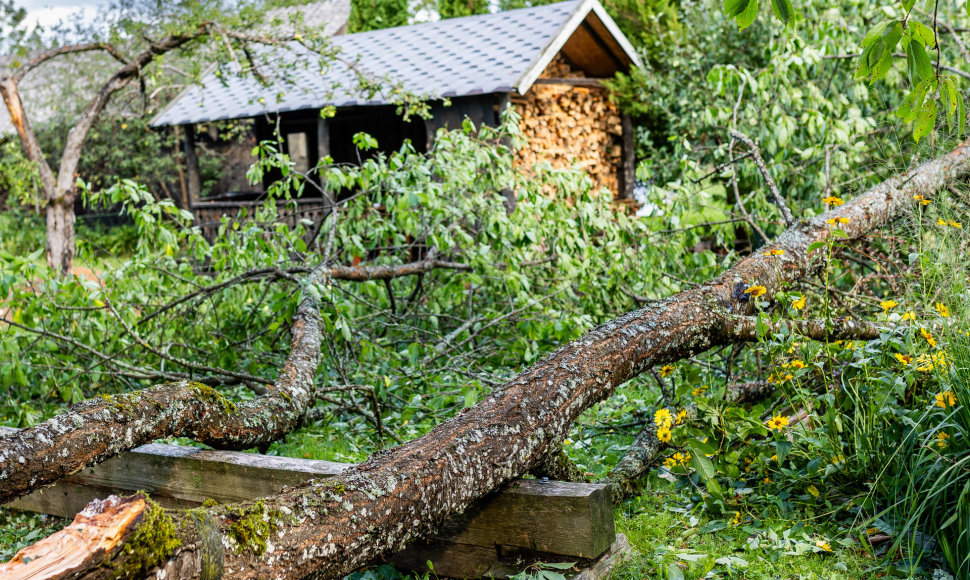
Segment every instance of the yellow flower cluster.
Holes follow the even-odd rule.
[[[789,425],[789,417],[780,415],[774,417],[767,422],[767,426],[769,430],[775,429],[780,432]]]
[[[842,205],[845,202],[841,198],[834,196],[829,196],[822,199],[823,203],[835,207]]]
[[[928,332],[925,328],[920,328],[920,333],[922,337],[926,340],[930,347],[936,347],[936,341],[932,335],[932,334]]]
[[[692,395],[696,397],[703,395],[706,391],[708,387],[707,385],[703,385],[705,386],[698,387],[694,389],[693,388]]]
[[[672,456],[667,458],[664,463],[666,468],[671,469],[679,465],[687,466],[689,464],[691,457],[689,452],[676,452]]]
[[[673,373],[674,369],[673,365],[664,365],[659,371],[660,377],[664,378],[668,376]]]
[[[825,221],[828,225],[842,225],[850,223],[850,219],[846,217],[836,217]]]
[[[785,251],[780,249],[773,249],[763,253],[765,254],[762,255],[769,256],[779,256],[784,255]]]
[[[936,445],[941,449],[947,448],[949,436],[946,432],[941,432],[936,436],[937,440]]]
[[[914,194],[913,199],[918,202],[925,206],[932,202],[932,200],[923,196],[919,194]]]
[[[948,307],[941,302],[936,302],[935,307],[940,316],[945,318],[951,316]]]
[[[739,511],[735,511],[737,512],[734,512],[734,516],[732,522],[732,526],[736,526],[740,525],[741,521],[741,514]]]
[[[956,398],[953,392],[949,390],[943,392],[935,395],[935,405],[945,409],[949,407],[955,406],[957,402]]]
[[[945,227],[947,226],[957,228],[962,228],[962,222],[957,222],[953,220],[945,220],[941,218],[938,218],[937,225]]]
[[[806,297],[807,296],[803,295],[792,302],[792,308],[799,310],[804,309],[806,302]]]
[[[780,373],[778,375],[772,374],[769,375],[766,380],[769,384],[780,383],[784,382],[793,378],[793,375],[789,373],[784,374]]]
[[[902,315],[901,319],[911,321],[915,320],[916,316],[914,311],[909,311]]]

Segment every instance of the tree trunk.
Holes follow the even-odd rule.
[[[70,192],[59,196],[48,197],[46,213],[46,253],[48,266],[62,277],[70,274],[72,269],[75,251],[75,232],[74,193]]]
[[[765,285],[769,298],[784,286],[823,269],[826,251],[808,252],[811,244],[828,239],[832,227],[825,221],[836,216],[850,218],[841,228],[853,240],[899,215],[917,193],[926,197],[970,170],[970,147],[965,143],[949,154],[882,183],[836,210],[795,224],[767,249],[783,250],[783,255],[756,254],[748,257],[716,279],[605,323],[557,350],[470,409],[466,409],[425,436],[371,457],[368,461],[331,480],[313,482],[271,498],[186,512],[166,512],[158,508],[145,508],[145,517],[125,532],[117,546],[100,552],[73,568],[79,578],[117,576],[127,571],[159,578],[300,578],[309,574],[327,579],[340,577],[433,531],[435,526],[501,484],[525,472],[558,447],[579,415],[593,404],[610,396],[617,386],[657,364],[666,364],[717,345],[744,340],[742,329],[732,322],[732,313],[752,310],[752,303],[740,299],[746,285]],[[0,571],[16,573],[16,561]],[[96,507],[84,511],[92,518]]]

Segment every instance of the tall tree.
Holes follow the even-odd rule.
[[[5,8],[0,13],[8,29],[21,31],[16,38],[34,40],[11,48],[24,57],[10,58],[0,73],[0,92],[25,156],[36,166],[46,213],[46,251],[48,266],[64,275],[71,271],[75,253],[75,206],[79,163],[89,132],[114,97],[127,88],[136,86],[147,99],[148,84],[155,73],[152,67],[170,53],[184,54],[205,45],[209,47],[206,60],[226,63],[235,62],[237,70],[259,71],[260,67],[252,60],[251,44],[278,44],[285,40],[251,32],[260,29],[261,13],[256,6],[246,5],[227,11],[219,0],[201,1],[151,5],[123,3],[98,20],[114,22],[110,30],[58,31],[57,39],[43,41],[22,32],[23,15],[18,11]],[[101,72],[101,80],[95,83],[94,92],[71,124],[61,152],[43,151],[23,102],[22,83],[32,72],[74,55],[93,53],[107,55],[109,64]],[[209,62],[197,62],[195,75]],[[49,47],[31,50],[39,42],[46,42]],[[71,34],[65,44],[63,34]]]

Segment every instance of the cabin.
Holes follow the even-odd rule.
[[[428,151],[439,128],[459,128],[466,117],[478,125],[498,125],[501,111],[513,103],[521,116],[521,128],[531,145],[517,154],[516,163],[529,167],[540,160],[562,168],[578,163],[591,174],[595,186],[608,188],[616,199],[632,199],[634,164],[632,125],[610,101],[601,81],[640,65],[636,52],[598,0],[569,0],[561,3],[332,37],[342,57],[336,62],[292,68],[285,78],[261,84],[249,77],[208,74],[200,85],[187,88],[153,119],[153,126],[181,128],[192,209],[200,223],[209,223],[258,198],[268,184],[249,185],[241,173],[225,176],[203,199],[194,147],[201,132],[194,128],[220,121],[243,121],[248,123],[251,138],[237,149],[238,167],[249,166],[252,144],[277,135],[298,171],[305,173],[327,155],[336,163],[356,163],[359,158],[351,137],[361,131],[375,136],[382,151],[396,151],[407,140],[417,151]],[[429,101],[431,118],[401,118],[392,93],[399,88]],[[316,54],[291,46],[279,59],[320,59]],[[319,216],[319,203],[308,190],[299,203],[315,207],[306,218]],[[359,74],[381,82],[376,91],[360,91]],[[335,116],[323,119],[321,109],[335,106]]]

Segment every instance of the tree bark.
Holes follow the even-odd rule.
[[[325,578],[338,578],[433,531],[436,525],[503,483],[523,473],[559,447],[573,423],[586,408],[610,396],[617,386],[655,365],[669,363],[717,345],[738,341],[730,321],[733,312],[751,310],[751,303],[738,301],[746,285],[765,285],[768,298],[784,286],[823,268],[826,251],[808,252],[811,243],[828,239],[832,227],[825,221],[836,216],[850,218],[841,228],[853,240],[899,215],[916,194],[927,197],[970,169],[970,147],[966,142],[951,153],[884,182],[838,209],[791,226],[769,249],[784,250],[780,256],[752,255],[714,280],[605,323],[555,351],[474,406],[442,424],[423,437],[377,455],[332,480],[313,482],[264,500],[207,508],[187,513],[160,511],[133,527],[115,548],[104,551],[98,563],[75,568],[78,577],[104,577],[134,568],[140,576],[165,577],[301,578],[309,574]],[[147,553],[144,537],[166,538]]]

